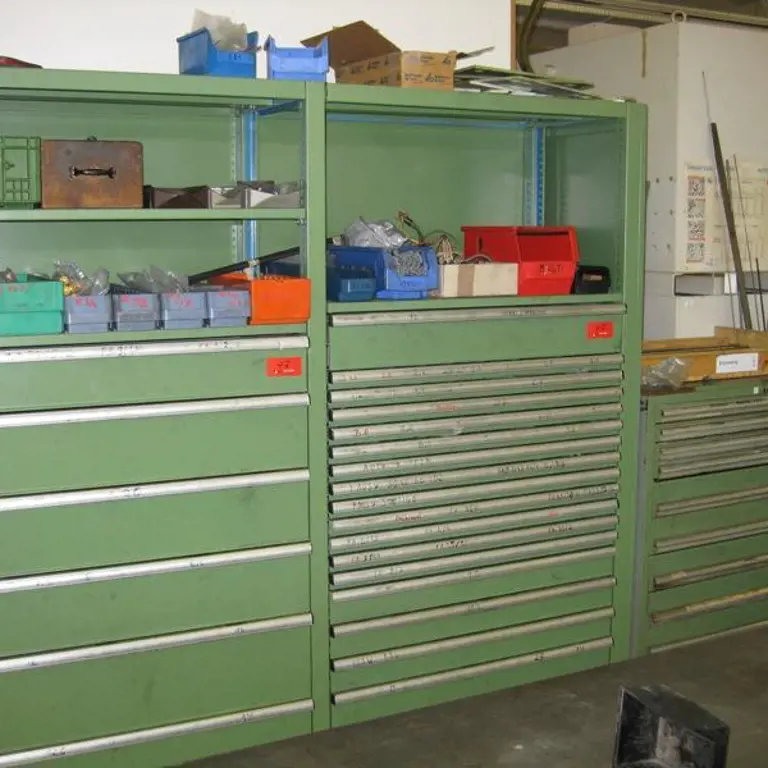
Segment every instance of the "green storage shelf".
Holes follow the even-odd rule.
[[[0,209],[18,209],[31,208],[40,203],[41,197],[40,137],[22,137],[0,136]]]
[[[297,245],[312,288],[312,314],[307,324],[132,333],[0,337],[0,439],[7,443],[0,539],[15,542],[0,571],[0,612],[19,617],[0,652],[0,704],[8,714],[0,758],[25,763],[66,758],[80,765],[140,765],[153,768],[622,660],[629,655],[632,568],[642,295],[645,111],[641,105],[599,100],[537,99],[292,82],[141,74],[0,69],[0,135],[138,140],[144,145],[146,182],[160,187],[222,182],[255,170],[232,164],[249,153],[234,140],[258,114],[258,177],[301,182],[305,205],[291,210],[0,210],[0,229],[9,268],[50,270],[58,258],[116,274],[152,265],[188,274]],[[575,224],[590,263],[611,267],[614,290],[602,296],[510,297],[340,304],[326,302],[326,240],[358,217],[389,218],[404,208],[426,229],[446,229],[457,237],[464,224]],[[38,689],[49,704],[40,718]],[[115,706],[114,689],[128,691]]]

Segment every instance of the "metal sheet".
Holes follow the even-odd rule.
[[[604,608],[515,626],[404,647],[339,659],[332,662],[332,669],[337,672],[375,666],[382,664],[475,646],[480,644],[510,640],[516,637],[574,626],[613,617],[614,613],[613,608]]]
[[[454,469],[449,471],[400,476],[362,481],[331,484],[331,495],[335,497],[392,491],[402,491],[436,485],[456,485],[521,475],[532,474],[566,472],[577,469],[607,466],[618,463],[621,454],[617,451],[570,457],[565,457],[466,469]]]
[[[606,371],[590,373],[548,375],[507,379],[501,378],[444,383],[425,384],[332,391],[329,396],[332,407],[364,401],[377,400],[390,401],[398,399],[411,399],[455,395],[459,390],[463,396],[486,393],[502,390],[538,389],[549,388],[565,389],[576,386],[606,384],[620,384],[622,380],[622,371]]]
[[[344,637],[365,632],[373,632],[439,620],[498,610],[533,602],[537,602],[612,588],[615,584],[615,579],[609,577],[542,589],[538,589],[502,597],[485,599],[438,608],[411,612],[367,620],[337,624],[332,627],[332,636],[337,637]]]
[[[615,556],[616,546],[610,546],[545,557],[440,574],[368,586],[331,591],[331,602],[342,602],[379,597],[422,589],[459,584],[486,578],[495,578],[533,570],[551,568],[576,564],[589,560]]]
[[[617,436],[513,447],[464,452],[448,453],[436,456],[419,456],[388,460],[371,461],[357,464],[338,465],[330,468],[331,480],[358,475],[367,476],[412,470],[448,467],[469,463],[481,463],[492,464],[502,461],[533,457],[559,456],[619,448],[620,438]]]
[[[44,653],[0,659],[0,675],[68,664],[96,660],[184,646],[218,641],[248,635],[312,626],[312,614],[304,614],[191,631],[181,632],[139,639]]]
[[[402,681],[367,687],[352,691],[335,694],[332,701],[337,705],[352,703],[374,697],[406,692],[444,683],[449,683],[486,674],[497,673],[518,667],[530,665],[567,657],[595,650],[610,648],[613,643],[612,638],[608,637],[530,654],[472,666],[455,670],[408,679]]]
[[[205,401],[128,406],[88,408],[43,412],[0,415],[0,429],[111,421],[116,420],[139,419],[266,409],[309,405],[309,398],[307,394],[284,395],[234,398]]]
[[[562,524],[585,516],[617,512],[618,501],[608,501],[539,510],[535,512],[488,516],[428,526],[409,527],[375,533],[368,533],[330,538],[330,548],[332,552],[341,552],[369,547],[384,546],[395,543],[426,538],[450,537],[463,534],[476,533],[494,529],[515,527],[520,529],[526,524],[532,522],[548,522],[548,529],[558,528]]]
[[[607,499],[612,511],[616,507],[617,483],[597,486],[490,500],[406,511],[346,518],[331,518],[330,529],[333,534],[358,531],[364,532],[384,527],[397,526],[403,536],[408,536],[411,529],[401,526],[471,518],[475,524],[482,525],[482,516],[494,512],[515,512],[511,517],[519,523],[533,522],[547,520],[553,515],[578,515],[583,507],[595,508],[601,504],[581,504],[577,502]],[[550,506],[563,502],[576,502],[567,506]]]
[[[555,537],[609,529],[613,529],[618,521],[616,514],[583,520],[555,523],[550,525],[517,529],[481,535],[470,535],[460,538],[449,538],[396,547],[385,548],[332,556],[331,563],[333,568],[344,568],[367,567],[421,557],[438,557],[447,555],[452,556],[463,551],[494,549],[504,547],[515,542],[523,542],[548,536]],[[552,543],[555,539],[547,539],[545,543]]]
[[[306,336],[277,336],[273,337],[217,339],[194,341],[129,343],[51,347],[40,347],[9,349],[0,350],[0,364],[77,361],[128,358],[137,358],[258,351],[308,349],[308,340]]]
[[[685,536],[657,540],[654,544],[655,552],[660,553],[715,543],[718,543],[760,534],[768,532],[768,520],[760,522],[726,528]]]
[[[333,585],[342,587],[375,582],[404,579],[422,574],[454,568],[471,568],[517,558],[534,557],[578,548],[610,544],[618,538],[615,530],[597,533],[539,542],[431,559],[332,574],[331,579]]]
[[[518,424],[538,424],[573,419],[588,419],[592,417],[615,416],[623,411],[620,403],[609,404],[526,411],[454,418],[349,427],[341,428],[331,426],[331,439],[336,440],[359,440],[363,439],[436,434],[459,435],[468,430],[477,430],[484,427],[491,429]]]
[[[80,585],[178,572],[298,556],[308,556],[311,552],[311,545],[307,542],[208,555],[152,561],[141,563],[79,570],[6,579],[0,580],[0,595],[26,591]]]
[[[352,314],[331,315],[331,323],[332,327],[345,327],[395,325],[411,325],[417,323],[450,323],[454,322],[465,323],[475,321],[577,317],[588,316],[612,316],[623,315],[626,311],[624,305],[613,305],[601,304],[585,305],[560,305],[533,307],[508,307],[476,309],[407,311],[393,312],[376,312]]]
[[[333,502],[330,507],[333,514],[378,512],[401,508],[412,508],[435,503],[458,502],[485,496],[500,496],[539,490],[543,488],[555,489],[602,483],[609,483],[619,479],[619,468],[612,468],[549,476],[543,476],[502,482],[435,490],[361,499],[355,499]]]
[[[620,431],[622,424],[619,419],[602,421],[560,425],[546,427],[516,430],[503,430],[445,437],[427,438],[343,446],[332,446],[331,451],[332,460],[347,460],[370,456],[385,456],[392,453],[422,455],[457,450],[468,447],[486,446],[511,442],[525,442],[530,443],[540,440],[546,441],[555,438],[580,438],[594,434],[600,434]]]
[[[453,400],[385,406],[374,406],[340,409],[334,409],[330,412],[331,422],[338,423],[384,418],[399,418],[411,416],[415,417],[432,414],[445,415],[446,412],[457,413],[468,411],[490,410],[504,408],[522,409],[526,406],[547,406],[556,407],[560,404],[578,401],[586,403],[609,400],[618,400],[622,393],[621,387],[602,387],[566,392],[540,393]]]
[[[19,766],[34,765],[44,761],[62,758],[72,758],[95,753],[215,730],[260,722],[266,720],[303,713],[311,713],[314,707],[312,700],[308,699],[274,706],[237,712],[208,718],[107,736],[13,753],[0,755],[0,768],[15,768]]]
[[[446,378],[457,378],[503,374],[515,374],[539,372],[549,373],[576,368],[585,369],[610,366],[620,366],[623,361],[622,355],[616,354],[544,358],[528,360],[485,363],[462,363],[447,365],[420,366],[347,371],[330,373],[331,385],[359,384]]]
[[[305,482],[309,480],[309,470],[291,470],[289,471],[257,473],[246,475],[118,487],[81,491],[40,494],[0,498],[0,513],[35,509],[103,503],[131,499],[142,499],[265,486],[297,482]]]

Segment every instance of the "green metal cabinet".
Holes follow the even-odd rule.
[[[289,210],[0,210],[0,265],[46,269],[58,258],[116,273],[155,265],[187,273],[299,244],[304,272],[312,279],[312,315],[307,325],[0,338],[0,617],[1,767],[58,759],[70,767],[162,766],[624,659],[630,651],[642,284],[645,116],[643,107],[621,102],[525,98],[320,84],[149,75],[0,70],[0,135],[141,140],[144,146],[146,183],[164,186],[223,183],[246,175],[302,182],[302,206]],[[612,269],[613,293],[599,296],[529,297],[337,304],[326,301],[326,239],[358,217],[390,217],[404,208],[426,229],[444,229],[458,239],[462,224],[572,224],[578,227],[583,261]],[[270,377],[271,357],[300,357],[296,377]]]
[[[740,382],[711,383],[675,394],[649,396],[644,402],[643,421],[644,450],[639,499],[636,622],[632,635],[636,654],[653,653],[768,623],[768,443],[768,382],[749,378]]]

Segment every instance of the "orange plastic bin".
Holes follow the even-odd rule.
[[[214,278],[211,282],[218,285],[225,285],[231,288],[246,288],[250,291],[251,305],[250,325],[276,324],[298,324],[307,322],[310,316],[311,300],[311,286],[309,278],[267,275],[252,279],[244,273],[234,273]]]

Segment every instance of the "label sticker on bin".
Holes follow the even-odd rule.
[[[614,338],[615,332],[614,322],[610,321],[592,321],[588,323],[587,322],[586,331],[587,338],[591,340],[598,339],[609,339]]]
[[[303,359],[299,356],[294,357],[273,357],[266,360],[267,377],[297,377],[302,375],[303,365]]]

